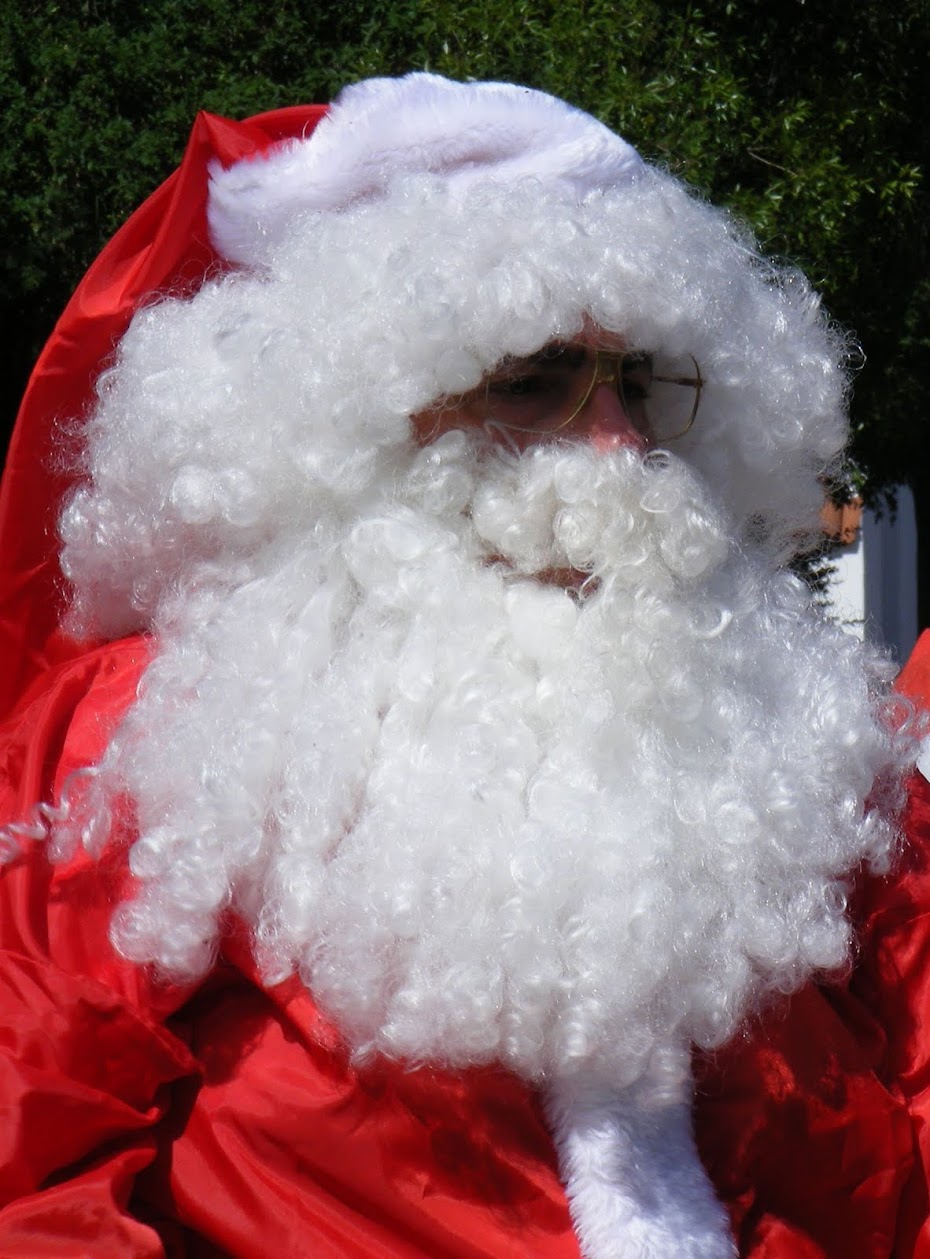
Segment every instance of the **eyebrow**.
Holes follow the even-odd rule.
[[[498,366],[498,370],[506,367],[515,363],[526,363],[544,365],[557,357],[574,350],[584,357],[590,352],[589,347],[571,342],[552,342],[530,355],[511,355],[504,358]]]
[[[554,341],[541,348],[536,354],[529,356],[531,361],[537,360],[541,360],[568,352],[570,350],[575,349],[585,351],[586,348],[576,343],[568,342]]]

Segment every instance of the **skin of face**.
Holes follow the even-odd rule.
[[[616,381],[597,382],[581,409],[569,424],[554,431],[534,433],[511,430],[503,431],[489,425],[487,431],[493,440],[522,452],[539,442],[572,440],[590,442],[600,454],[626,448],[645,454],[651,443],[628,415],[619,396]],[[460,398],[449,398],[411,417],[415,439],[420,446],[427,446],[449,431],[481,427],[486,423],[475,411],[473,399],[484,388],[480,385],[477,390]],[[590,575],[568,567],[546,570],[536,575],[538,581],[577,592],[585,582],[591,583]],[[591,326],[587,326],[571,343],[620,352],[626,348],[621,340],[603,333]]]
[[[512,429],[505,432],[488,425],[488,431],[494,439],[522,451],[539,442],[558,440],[577,440],[590,442],[598,452],[605,453],[627,447],[644,454],[649,444],[648,439],[636,426],[624,408],[614,381],[597,382],[582,408],[569,424],[553,432],[530,433]],[[450,430],[481,427],[485,421],[475,413],[473,399],[478,390],[461,398],[450,398],[413,416],[411,420],[416,441],[425,447]],[[618,351],[624,350],[623,343],[587,326],[571,343],[590,347]]]

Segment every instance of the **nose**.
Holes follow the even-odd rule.
[[[583,409],[572,426],[572,434],[587,438],[599,453],[608,453],[624,447],[639,452],[645,452],[649,444],[646,436],[634,423],[627,412],[618,394],[616,383],[611,381],[601,381],[595,386]]]

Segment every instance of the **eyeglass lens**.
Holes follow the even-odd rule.
[[[596,380],[613,381],[625,410],[631,421],[652,441],[661,442],[682,435],[692,424],[702,383],[696,362],[688,356],[683,363],[661,361],[658,365],[651,355],[640,353],[612,354],[576,344],[554,344],[527,358],[506,360],[488,377],[483,394],[483,419],[502,427],[526,432],[553,433],[568,425],[582,409],[596,386]]]

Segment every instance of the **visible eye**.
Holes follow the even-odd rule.
[[[545,431],[557,429],[587,388],[587,369],[594,364],[594,358],[585,347],[555,343],[528,357],[505,360],[487,381],[485,399],[488,420],[527,431]]]
[[[551,389],[552,377],[548,374],[536,372],[535,373],[507,374],[492,377],[488,384],[488,394],[492,397],[511,399],[528,398],[547,393]]]

